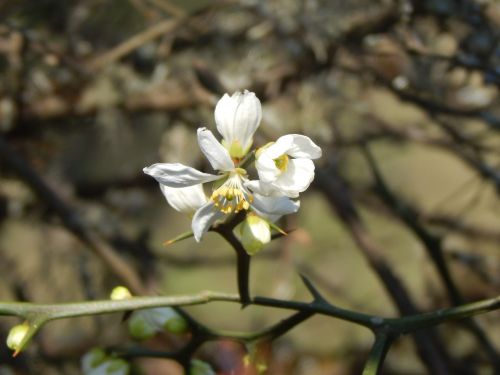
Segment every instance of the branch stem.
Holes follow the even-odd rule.
[[[365,365],[362,375],[378,375],[381,371],[384,360],[388,352],[393,339],[391,336],[386,333],[381,333],[376,335],[374,344],[373,345],[368,359]]]

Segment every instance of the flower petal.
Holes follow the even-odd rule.
[[[234,113],[236,112],[237,101],[235,100],[226,93],[218,102],[215,109],[214,114],[217,129],[224,139],[228,141],[232,141],[234,137],[233,127],[232,125],[234,117]],[[236,93],[232,95],[234,96],[240,93]]]
[[[271,184],[267,183],[262,182],[264,181],[258,180],[251,180],[246,182],[245,182],[244,186],[253,192],[264,196],[282,196],[283,194],[276,188]]]
[[[234,164],[230,156],[228,151],[219,143],[211,131],[204,128],[198,128],[197,133],[198,139],[198,143],[202,151],[207,158],[211,165],[215,170],[228,171],[234,169]]]
[[[321,148],[314,143],[309,137],[303,135],[297,134],[291,134],[284,137],[292,137],[292,142],[291,146],[287,152],[287,154],[295,158],[299,158],[314,159],[320,158],[322,154]]]
[[[175,188],[185,187],[216,180],[221,178],[221,176],[204,173],[192,168],[179,163],[157,163],[143,169],[143,172],[154,178],[160,183],[167,186]]]
[[[270,158],[275,159],[288,152],[288,151],[293,145],[293,135],[286,135],[281,137],[275,142],[263,150],[262,155]]]
[[[256,159],[255,166],[257,170],[260,180],[265,183],[270,183],[275,181],[279,176],[281,172],[277,167],[273,159],[268,156],[268,155],[263,153]]]
[[[223,217],[224,215],[221,211],[216,208],[214,202],[210,201],[198,209],[193,217],[192,224],[192,230],[195,238],[198,243],[204,234],[205,234],[213,223],[218,219]]]
[[[201,184],[199,184],[182,188],[172,188],[162,184],[160,184],[160,188],[170,206],[177,211],[189,214],[192,214],[207,202],[207,199]]]
[[[252,208],[260,213],[267,215],[285,215],[295,213],[299,210],[300,206],[300,201],[295,201],[287,197],[282,196],[280,197],[269,197],[263,196],[259,194],[254,194],[254,199],[252,204]]]
[[[299,193],[306,190],[314,179],[314,174],[315,166],[311,159],[291,159],[289,163],[286,171],[282,173],[279,178],[272,184],[284,194],[293,198],[298,197]]]
[[[260,100],[256,97],[254,93],[246,90],[242,93],[237,91],[230,98],[226,93],[218,102],[214,113],[218,131],[227,143],[229,148],[235,142],[240,143],[242,150],[248,150],[253,141],[253,135],[259,126],[262,116],[262,112]]]

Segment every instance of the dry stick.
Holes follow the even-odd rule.
[[[130,53],[144,44],[165,34],[171,32],[180,27],[187,17],[183,17],[181,18],[164,20],[141,32],[108,51],[96,57],[87,63],[88,70],[96,71],[109,64],[122,58]]]
[[[439,275],[448,293],[450,299],[453,305],[462,305],[465,301],[458,288],[453,281],[452,276],[445,259],[442,244],[442,238],[428,231],[418,220],[417,213],[405,202],[391,191],[380,172],[373,156],[367,147],[363,147],[362,150],[373,175],[375,182],[375,189],[379,196],[383,201],[393,212],[415,235],[420,240],[434,264]],[[474,320],[470,319],[464,321],[466,327],[476,338],[488,355],[496,371],[500,373],[500,359],[498,354],[486,334]]]
[[[126,262],[103,240],[96,235],[90,232],[80,220],[73,209],[61,199],[24,159],[12,148],[2,136],[0,136],[0,158],[5,165],[14,172],[18,174],[21,179],[34,190],[41,200],[47,204],[50,209],[60,217],[64,226],[101,258],[120,280],[126,284],[135,294],[144,294],[146,291],[138,275],[132,267]]]
[[[186,12],[181,8],[167,0],[147,0],[151,3],[158,8],[173,16],[180,18],[186,16]]]
[[[402,315],[418,314],[418,310],[415,305],[405,287],[382,257],[382,251],[370,237],[357,213],[349,194],[341,182],[340,177],[334,167],[327,170],[318,170],[316,175],[315,184],[324,194],[345,225],[353,239],[379,278]],[[453,373],[451,361],[445,348],[435,331],[424,332],[415,332],[414,338],[419,356],[430,373],[443,375]]]
[[[100,69],[108,64],[118,60],[127,55],[144,44],[164,35],[164,34],[171,33],[180,27],[188,23],[195,29],[201,32],[205,32],[205,26],[201,23],[199,18],[193,18],[190,14],[175,6],[166,2],[162,2],[161,6],[176,18],[164,20],[135,35],[108,51],[90,61],[87,66],[92,72]],[[231,1],[218,1],[210,4],[198,13],[231,3]],[[154,0],[158,7],[160,4],[159,0]]]

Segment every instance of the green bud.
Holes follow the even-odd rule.
[[[113,300],[120,300],[127,299],[132,297],[132,295],[128,289],[126,287],[122,286],[116,286],[112,291],[110,295],[110,299]]]
[[[188,330],[189,326],[185,319],[180,316],[176,316],[178,317],[173,317],[168,320],[167,321],[164,326],[165,330],[166,330],[171,333],[178,334],[184,333]]]
[[[134,312],[131,316],[128,321],[128,326],[129,334],[135,339],[140,340],[144,340],[148,339],[152,337],[156,334],[157,330],[150,322],[146,320],[141,311],[137,312]]]
[[[106,369],[106,374],[113,375],[128,375],[130,370],[130,366],[125,360],[121,359],[111,359],[110,361],[109,359]]]
[[[11,328],[7,337],[6,342],[7,347],[15,351],[14,356],[15,356],[22,350],[24,345],[23,343],[30,329],[30,326],[28,322],[23,323],[15,326]]]
[[[106,367],[106,362],[108,358],[107,354],[100,348],[94,348],[87,352],[81,359],[81,370],[84,375],[93,375],[99,373],[100,369]]]
[[[190,375],[216,375],[215,371],[212,368],[209,364],[203,361],[194,359],[196,360],[191,360],[191,368]]]
[[[241,237],[241,242],[244,248],[249,255],[254,255],[260,251],[261,251],[265,244],[269,243],[271,239],[271,235],[270,226],[268,222],[264,219],[256,215],[249,214],[243,222],[239,226]]]
[[[94,368],[97,367],[106,361],[107,357],[107,356],[103,349],[99,348],[94,348],[86,355],[88,355],[89,363],[90,367]]]

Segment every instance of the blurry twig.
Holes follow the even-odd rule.
[[[177,19],[170,19],[164,20],[137,34],[108,51],[90,60],[87,64],[87,68],[91,71],[96,71],[118,60],[127,55],[144,44],[167,33],[172,32],[182,25],[186,18],[184,17]]]
[[[429,256],[433,262],[440,277],[447,290],[449,297],[453,305],[459,305],[464,303],[464,299],[453,280],[451,273],[445,259],[442,242],[442,238],[430,231],[420,224],[417,214],[409,205],[404,202],[391,191],[382,176],[375,161],[375,160],[368,147],[363,147],[362,150],[372,173],[375,184],[375,190],[383,201],[394,213],[416,236],[421,241]],[[485,351],[489,356],[496,371],[500,371],[500,358],[495,348],[481,327],[474,320],[467,320],[463,323],[474,335]]]
[[[98,236],[88,230],[73,209],[56,194],[55,192],[38,174],[7,142],[1,135],[0,137],[0,154],[2,162],[10,169],[18,175],[25,183],[33,189],[42,200],[61,220],[64,226],[101,258],[119,279],[123,282],[136,294],[145,294],[145,289],[139,277],[133,268],[127,263],[104,241]]]
[[[150,0],[158,7],[161,3],[162,8],[174,16],[174,18],[164,20],[136,34],[110,50],[92,59],[87,63],[87,67],[92,71],[97,71],[105,66],[118,60],[127,55],[141,46],[159,37],[172,32],[185,25],[191,26],[199,32],[206,32],[206,25],[202,23],[201,17],[206,12],[218,7],[224,6],[232,2],[228,0],[224,0],[213,2],[207,6],[193,14],[186,13],[181,9],[165,0]]]
[[[317,171],[314,183],[322,192],[335,210],[370,265],[380,280],[397,307],[400,313],[404,316],[418,313],[418,310],[401,280],[396,276],[382,255],[382,251],[370,236],[359,216],[348,191],[342,183],[335,166],[331,164],[328,169],[321,169]],[[414,338],[419,356],[430,373],[437,374],[448,374],[453,372],[451,362],[445,347],[436,332],[427,332],[425,333],[415,333]]]

